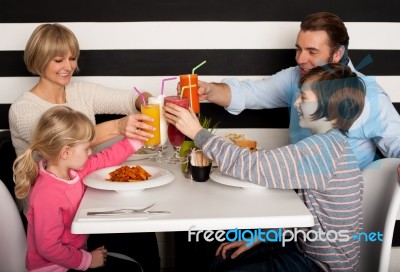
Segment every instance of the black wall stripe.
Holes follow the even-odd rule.
[[[212,118],[213,124],[219,122],[218,127],[223,128],[288,128],[289,124],[289,112],[287,108],[252,110],[244,110],[240,115],[233,115],[227,112],[224,108],[212,103],[201,103],[201,115]],[[0,129],[9,129],[8,116],[8,111],[11,104],[0,104]],[[99,115],[95,117],[97,122],[101,122],[121,117],[120,115]],[[396,109],[400,114],[400,103],[393,103],[393,104]]]
[[[212,119],[213,125],[219,122],[218,127],[223,128],[287,128],[289,125],[289,112],[287,108],[255,110],[246,110],[238,115],[233,115],[227,112],[223,107],[210,103],[201,103],[201,114]],[[10,104],[0,104],[0,129],[9,129],[8,114]],[[96,115],[96,122],[100,123],[101,122],[121,117],[121,115]]]
[[[0,129],[9,129],[8,114],[9,109],[10,105],[11,104],[0,104]]]
[[[192,68],[203,60],[207,60],[207,64],[202,67],[198,72],[202,75],[271,75],[285,68],[295,65],[295,51],[291,49],[272,49],[270,50],[82,50],[79,62],[80,72],[77,76],[155,76],[176,75],[184,73],[190,73]],[[355,66],[359,64],[366,58],[371,57],[372,62],[360,70],[367,75],[400,75],[400,70],[398,66],[400,62],[400,50],[350,50],[350,56]],[[31,76],[27,71],[23,62],[23,51],[0,51],[0,59],[2,64],[0,68],[0,77]]]
[[[51,0],[30,1],[26,0],[15,0],[11,1],[2,1],[0,9],[0,23],[58,22],[98,22],[149,21],[300,21],[305,15],[319,11],[328,11],[338,14],[344,21],[351,22],[365,21],[380,22],[399,22],[400,18],[398,14],[400,7],[400,1],[383,1],[367,0],[359,1],[337,0],[333,3],[329,1],[313,0],[304,1],[288,0],[254,0],[250,1],[234,0],[205,0],[201,1],[171,0],[167,1],[161,0],[118,0],[110,1],[88,0],[71,0],[60,8],[59,4]]]

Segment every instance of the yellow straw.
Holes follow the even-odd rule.
[[[189,74],[189,94],[191,107],[193,108],[192,101],[192,86],[191,88],[192,84],[191,81],[191,77]]]
[[[192,74],[194,74],[196,69],[197,69],[206,63],[206,61],[204,61],[192,69]]]
[[[186,89],[190,89],[191,91],[191,88],[197,86],[195,85],[188,85],[190,86],[186,86],[182,87],[181,93],[180,95],[182,99],[183,95],[183,94]],[[192,93],[190,90],[190,100],[191,106],[193,109],[192,100]]]

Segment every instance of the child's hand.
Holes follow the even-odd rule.
[[[195,114],[191,108],[188,110],[174,104],[170,103],[166,103],[164,107],[164,115],[168,123],[172,124],[179,130],[184,134],[193,140],[196,135],[202,128],[201,124]]]
[[[232,259],[236,259],[239,255],[257,245],[262,241],[258,240],[254,242],[249,246],[246,244],[249,242],[243,241],[237,241],[229,243],[227,242],[221,244],[218,248],[215,255],[217,256],[220,255],[225,259],[227,258],[227,253],[228,251],[232,251],[230,257]]]
[[[107,256],[107,251],[103,246],[96,249],[91,252],[92,256],[92,260],[90,266],[90,268],[97,268],[103,266],[105,264]]]

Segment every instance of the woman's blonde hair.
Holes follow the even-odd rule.
[[[43,24],[37,27],[31,35],[26,45],[24,53],[24,61],[28,71],[35,75],[42,75],[50,60],[58,56],[64,56],[70,51],[73,56],[78,60],[80,53],[79,44],[73,32],[65,26],[56,23],[54,24]],[[78,71],[78,66],[75,70]]]
[[[66,146],[72,147],[78,144],[92,141],[95,137],[95,125],[82,113],[65,106],[55,106],[43,113],[34,131],[31,143],[27,150],[19,156],[18,156],[13,165],[14,179],[16,183],[15,190],[16,197],[20,199],[24,198],[28,195],[31,188],[34,184],[39,173],[39,167],[37,163],[34,159],[34,152],[38,152],[43,159],[50,160],[56,159],[59,155],[62,148]]]

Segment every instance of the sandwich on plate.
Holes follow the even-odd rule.
[[[238,146],[243,147],[249,148],[252,151],[256,151],[257,143],[257,141],[249,139],[248,140],[244,134],[232,133],[231,133],[223,137],[229,142],[231,142]]]

